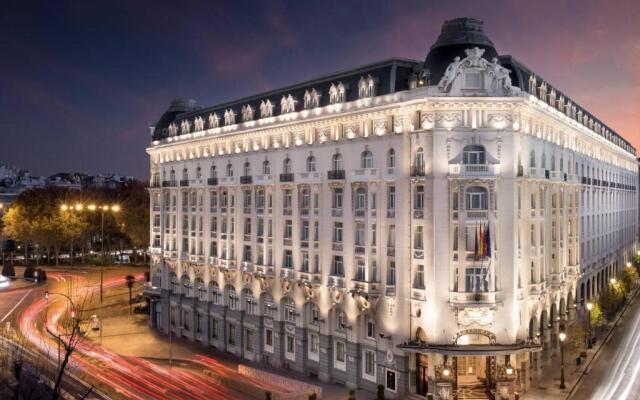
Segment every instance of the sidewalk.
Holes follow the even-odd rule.
[[[579,353],[567,352],[565,347],[564,363],[565,365],[565,382],[566,390],[559,389],[560,383],[561,359],[559,346],[556,355],[552,356],[550,364],[546,365],[542,368],[542,374],[533,380],[530,389],[520,398],[524,400],[538,400],[542,399],[557,400],[564,400],[569,398],[569,396],[574,394],[575,390],[583,380],[588,378],[588,372],[591,368],[592,362],[597,360],[603,348],[609,341],[610,334],[615,328],[620,318],[624,316],[629,308],[635,304],[640,288],[637,288],[631,296],[629,301],[625,306],[616,316],[613,321],[607,324],[606,329],[602,330],[596,334],[597,341],[593,348],[588,350],[586,359],[583,358],[580,366],[576,366],[575,360],[579,355]]]

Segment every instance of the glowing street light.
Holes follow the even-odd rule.
[[[100,210],[101,214],[101,246],[102,260],[100,272],[100,303],[103,304],[104,294],[103,296],[104,288],[104,266],[105,262],[104,245],[104,217],[105,213],[110,211],[116,213],[121,211],[121,207],[117,204],[107,205],[109,204],[104,204],[101,206],[91,203],[86,208],[90,211],[95,211]],[[82,203],[76,203],[75,206],[68,206],[65,204],[61,204],[61,211],[83,211],[84,207]]]

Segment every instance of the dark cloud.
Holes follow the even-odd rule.
[[[566,1],[485,0],[467,1],[316,1],[242,1],[234,2],[191,1],[178,3],[165,1],[105,2],[7,2],[0,13],[0,127],[0,161],[20,165],[43,175],[62,170],[113,171],[145,177],[149,165],[144,151],[149,139],[147,125],[157,119],[174,96],[192,97],[205,106],[280,86],[322,74],[393,56],[423,59],[445,19],[468,15],[485,20],[485,29],[501,54],[512,54],[549,81],[560,88],[635,144],[640,147],[640,28],[640,4],[636,1]]]

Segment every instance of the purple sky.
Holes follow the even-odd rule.
[[[173,97],[190,97],[205,106],[289,84],[323,74],[390,57],[424,59],[444,20],[465,15],[485,20],[485,30],[500,54],[512,54],[542,77],[565,92],[640,149],[640,1],[625,0],[607,1],[412,1],[239,1],[220,2],[160,1],[43,2],[5,1],[0,11],[0,162],[18,165],[43,175],[60,171],[115,172],[146,178],[149,163],[144,150],[149,141],[148,124],[156,122]]]

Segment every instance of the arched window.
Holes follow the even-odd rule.
[[[221,305],[223,304],[222,299],[222,295],[220,289],[220,288],[217,282],[212,280],[209,284],[209,288],[210,300],[214,305]]]
[[[212,165],[210,171],[210,177],[213,178],[217,178],[217,170],[215,165]]]
[[[317,325],[320,321],[320,311],[319,306],[315,304],[310,302],[308,303],[307,304],[307,314],[306,318],[308,323],[312,325]]]
[[[244,163],[243,170],[243,176],[249,176],[251,175],[251,171],[250,164],[248,161]]]
[[[170,182],[175,183],[176,178],[175,175],[175,170],[171,169],[170,174]]]
[[[233,177],[233,168],[231,163],[229,162],[227,165],[226,169],[226,173],[227,177]]]
[[[196,179],[201,179],[201,167],[199,166],[197,166],[196,171]]]
[[[419,169],[423,169],[425,164],[424,159],[424,152],[422,147],[419,147],[416,151],[414,161],[414,166]]]
[[[187,297],[193,297],[193,287],[189,278],[186,274],[182,278],[182,284],[184,292],[182,293]]]
[[[172,272],[170,278],[171,292],[175,294],[179,294],[180,292],[180,285],[176,274]]]
[[[270,166],[270,162],[267,160],[265,160],[262,165],[262,173],[265,175],[270,175],[271,173]]]
[[[252,315],[257,315],[257,302],[250,289],[246,288],[242,292],[243,302],[243,306],[242,304],[243,309],[247,314]]]
[[[232,310],[237,310],[238,308],[238,300],[236,292],[234,287],[230,285],[227,285],[225,289],[226,293],[225,299],[227,308],[228,307]]]
[[[387,167],[390,168],[395,168],[396,161],[395,158],[395,153],[394,149],[389,149],[387,155]]]
[[[551,170],[554,171],[556,170],[556,161],[555,156],[556,155],[552,154],[551,159]]]
[[[276,306],[273,298],[270,294],[266,293],[262,295],[262,313],[264,316],[273,317],[274,315],[274,311],[277,310],[277,306]]]
[[[466,209],[471,210],[488,210],[488,196],[487,189],[478,186],[474,186],[466,189]]]
[[[306,168],[307,172],[315,172],[316,170],[316,161],[314,156],[309,156],[306,161]]]
[[[534,150],[531,150],[530,155],[530,160],[529,158],[530,163],[529,164],[531,168],[535,168],[536,165],[535,152]]]
[[[332,170],[334,171],[338,171],[343,170],[343,160],[341,154],[337,153],[332,156]]]
[[[480,145],[468,145],[463,148],[463,164],[475,165],[482,164],[486,164],[486,153],[484,147]]]
[[[286,158],[283,163],[283,172],[284,174],[288,174],[292,173],[292,164],[290,159],[288,158]]]
[[[183,170],[182,179],[184,180],[188,180],[188,169],[185,167]]]
[[[373,168],[373,157],[371,152],[367,150],[366,150],[361,153],[361,168]]]
[[[283,313],[283,320],[286,322],[296,322],[296,317],[297,315],[295,302],[290,298],[286,297],[282,299]]]
[[[204,284],[204,281],[200,278],[196,278],[194,286],[196,291],[196,293],[198,300],[202,301],[206,301],[207,299],[207,290]]]

